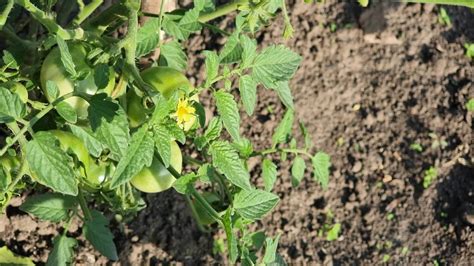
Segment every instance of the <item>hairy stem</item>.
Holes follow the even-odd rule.
[[[41,23],[50,33],[54,33],[66,40],[74,39],[75,40],[87,40],[91,42],[103,42],[99,36],[91,32],[86,32],[81,28],[77,28],[69,30],[65,29],[59,25],[53,18],[42,10],[36,7],[31,1],[27,0],[15,0],[15,3],[21,6],[27,10],[31,15],[35,19]]]
[[[8,0],[7,4],[6,4],[5,8],[0,15],[0,29],[2,29],[6,22],[9,14],[13,7],[14,1],[12,0]]]
[[[251,157],[257,156],[261,156],[273,153],[284,152],[290,153],[301,154],[305,155],[309,157],[312,157],[312,155],[305,150],[301,149],[280,148],[271,148],[273,149],[268,149],[261,151],[259,151],[252,153]]]
[[[192,196],[196,198],[197,201],[203,206],[210,216],[214,218],[217,221],[222,222],[222,218],[217,212],[204,198],[194,187],[191,187],[191,192]],[[181,174],[175,170],[172,166],[170,166],[166,169],[177,179],[181,178]]]
[[[78,197],[80,206],[85,216],[86,220],[92,220],[92,216],[90,211],[87,205],[87,203],[84,196],[81,188],[79,188]]]
[[[27,165],[25,157],[23,155],[23,157],[20,168],[17,174],[10,184],[9,185],[6,191],[13,191],[16,185],[27,172]]]
[[[199,220],[199,215],[196,210],[192,202],[192,201],[188,195],[185,195],[186,202],[187,202],[189,207],[191,210],[192,215],[197,223],[198,229],[203,232],[209,232],[209,230],[207,230]]]
[[[58,98],[51,104],[47,107],[42,110],[31,119],[28,124],[23,127],[20,131],[16,133],[12,140],[9,144],[4,146],[0,151],[0,156],[1,156],[15,143],[21,139],[24,138],[24,135],[28,130],[30,128],[44,116],[49,112],[54,109],[55,106],[60,102],[64,100],[73,96],[75,96],[73,92],[66,94]]]
[[[241,5],[246,1],[238,0],[237,0],[232,2],[218,7],[212,12],[200,15],[199,18],[199,22],[204,23],[219,17],[227,14],[236,10]]]
[[[103,2],[103,0],[92,0],[89,4],[82,8],[81,10],[77,16],[73,21],[75,25],[79,25],[93,13]]]

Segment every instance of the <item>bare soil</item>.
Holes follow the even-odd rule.
[[[474,170],[472,163],[474,156],[474,115],[466,111],[465,102],[474,96],[474,63],[464,55],[463,43],[474,42],[474,14],[468,8],[446,7],[454,25],[446,27],[438,22],[438,6],[417,4],[377,3],[367,9],[360,8],[356,3],[329,1],[325,4],[308,5],[298,0],[289,7],[296,34],[292,40],[282,41],[282,19],[278,19],[256,37],[264,47],[276,42],[283,42],[303,56],[302,64],[291,83],[299,119],[307,125],[315,144],[315,150],[322,150],[332,155],[331,182],[326,192],[308,175],[298,188],[291,188],[289,164],[282,161],[276,190],[282,200],[276,209],[256,226],[271,235],[281,233],[279,252],[290,264],[359,265],[387,264],[404,265],[428,265],[436,262],[449,265],[474,265]],[[203,233],[198,230],[182,197],[173,191],[146,196],[148,207],[126,226],[112,223],[121,260],[115,264],[132,265],[180,264],[225,264],[225,259],[213,253],[213,242],[222,232]],[[31,257],[40,264],[45,262],[58,228],[36,220],[18,210],[19,197],[0,220],[0,246],[5,244],[16,253]],[[257,149],[269,146],[272,132],[284,111],[275,92],[260,89],[256,117],[244,116],[242,133],[256,143]],[[106,264],[106,260],[81,239],[76,264]],[[215,47],[220,40],[206,30],[203,40],[200,35],[188,42],[188,50],[197,53]],[[330,211],[334,214],[334,222],[342,223],[341,234],[337,240],[329,241],[319,234]],[[201,82],[203,59],[198,56],[189,60],[189,75],[194,82]],[[423,188],[423,174],[431,165],[437,168],[438,176],[427,189]],[[248,163],[256,180],[260,174],[258,161]],[[418,143],[424,148],[420,153],[409,148],[412,143]],[[81,235],[76,224],[69,233],[75,236]],[[225,19],[220,25],[230,24],[230,20]]]

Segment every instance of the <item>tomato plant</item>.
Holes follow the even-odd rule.
[[[133,177],[130,182],[137,189],[144,192],[149,193],[154,193],[161,192],[171,187],[176,179],[167,169],[160,160],[160,159],[154,156],[151,166],[145,167]],[[171,155],[169,164],[179,173],[181,173],[182,167],[182,157],[180,149],[178,145],[175,141],[171,141]]]
[[[305,126],[297,119],[289,82],[300,64],[301,57],[283,44],[258,47],[256,32],[269,23],[275,15],[283,15],[283,38],[291,38],[293,30],[284,1],[259,0],[255,1],[237,0],[217,6],[210,0],[194,0],[192,8],[154,14],[140,11],[141,0],[120,0],[107,7],[101,5],[103,1],[49,1],[7,0],[0,3],[0,46],[3,54],[0,66],[0,207],[4,211],[12,197],[24,193],[29,195],[20,208],[28,214],[63,226],[63,232],[52,240],[53,246],[46,265],[66,265],[74,262],[74,249],[79,243],[67,233],[72,220],[81,220],[83,237],[110,260],[118,260],[118,255],[106,213],[118,218],[116,222],[125,223],[146,207],[142,192],[157,193],[171,188],[186,199],[199,227],[203,230],[212,230],[215,223],[225,232],[228,262],[252,265],[281,263],[283,259],[277,254],[278,237],[264,236],[258,245],[249,229],[250,224],[262,218],[278,204],[279,198],[273,191],[277,176],[277,158],[291,161],[292,186],[297,186],[305,176],[310,176],[324,188],[328,187],[330,172],[330,156],[315,147]],[[285,110],[267,148],[255,150],[252,142],[240,127],[241,111],[254,116],[258,99],[257,91],[264,89],[274,91]],[[203,79],[197,78],[198,84],[192,84],[184,74],[189,67],[185,44],[190,37],[199,38],[199,33],[204,27],[223,34],[226,41],[220,49],[201,51],[205,69]],[[246,162],[255,157],[261,162],[261,182],[253,183]],[[214,19],[237,11],[234,27],[223,30],[214,25]],[[159,55],[146,70],[137,62],[159,49]],[[211,98],[206,103],[213,116],[207,118],[199,99],[200,94]],[[464,1],[419,0],[425,2],[473,5]],[[299,124],[301,140],[294,137],[294,124]],[[5,256],[12,257],[8,250],[1,249],[0,265]],[[139,16],[149,17],[145,23],[139,24]],[[361,1],[364,6],[370,5],[370,1]]]
[[[45,58],[41,68],[40,77],[41,86],[44,94],[48,101],[52,102],[58,97],[65,95],[72,92],[81,93],[88,95],[92,95],[98,93],[99,87],[95,81],[95,70],[89,66],[86,60],[87,52],[85,46],[79,43],[74,43],[68,47],[71,58],[75,65],[75,69],[83,75],[75,80],[73,80],[70,73],[66,69],[63,64],[59,48],[53,48]],[[74,108],[79,118],[83,119],[87,119],[87,109],[89,105],[86,99],[84,99],[79,96],[74,96],[64,100]],[[100,89],[104,92],[110,95],[115,85],[115,75],[112,68],[106,68],[106,76],[108,79],[106,84]],[[59,90],[57,97],[54,97],[48,93],[47,81],[51,81],[55,83]]]

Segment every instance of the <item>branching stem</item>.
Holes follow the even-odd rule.
[[[66,94],[58,98],[51,104],[42,110],[31,119],[20,131],[16,133],[11,142],[3,147],[0,151],[0,156],[2,156],[11,146],[22,138],[24,138],[24,135],[28,130],[30,128],[44,116],[49,112],[54,109],[55,106],[60,102],[64,100],[73,96],[75,96],[73,92]]]

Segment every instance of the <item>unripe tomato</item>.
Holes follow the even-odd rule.
[[[184,74],[175,69],[168,67],[152,67],[143,71],[141,75],[144,81],[150,85],[157,91],[161,93],[166,98],[171,97],[177,89],[183,89],[183,93],[180,95],[184,96],[186,91],[190,91],[194,89],[189,81]],[[131,89],[127,95],[127,103],[128,101],[127,111],[129,118],[131,127],[137,127],[144,123],[147,119],[147,115],[150,111],[145,109],[142,102],[142,97],[139,96]],[[193,114],[188,121],[184,122],[182,126],[185,131],[189,130],[196,122],[196,116]],[[190,105],[192,101],[199,102],[199,99],[197,95],[193,95],[188,101]]]
[[[98,88],[94,80],[94,69],[89,66],[86,61],[87,51],[83,46],[77,43],[69,45],[69,50],[77,72],[84,72],[89,73],[85,79],[75,81],[71,80],[61,60],[61,55],[59,50],[57,47],[51,50],[51,51],[45,59],[41,68],[40,79],[42,90],[50,103],[54,100],[48,93],[46,87],[46,82],[49,80],[55,82],[59,90],[59,96],[75,91],[93,95],[98,92]],[[74,96],[67,99],[66,102],[70,104],[76,111],[79,119],[87,119],[87,109],[89,105],[87,101],[79,97]],[[110,94],[114,88],[115,82],[115,75],[113,69],[109,68],[109,82],[103,91]]]
[[[91,163],[93,160],[89,155],[88,151],[86,147],[83,143],[81,139],[69,132],[58,130],[52,130],[50,131],[59,141],[61,149],[66,152],[69,152],[75,155],[80,162],[82,163],[83,167],[80,172],[86,177],[91,176],[90,171]],[[98,183],[95,180],[94,183]]]
[[[156,90],[160,92],[166,99],[172,96],[175,90],[180,88],[187,89],[191,89],[192,85],[191,84],[184,74],[173,68],[167,67],[151,67],[141,72],[141,76],[145,82],[152,86]]]
[[[166,168],[160,161],[158,158],[154,157],[153,161],[151,166],[143,169],[136,175],[131,179],[131,184],[137,189],[143,192],[150,193],[155,193],[163,191],[171,187],[176,179]],[[182,170],[182,155],[178,145],[175,141],[171,141],[171,157],[170,164],[179,174]]]
[[[28,92],[24,85],[18,82],[11,81],[0,85],[1,86],[3,86],[10,90],[10,91],[15,93],[19,96],[20,100],[24,103],[26,103],[28,99]]]

